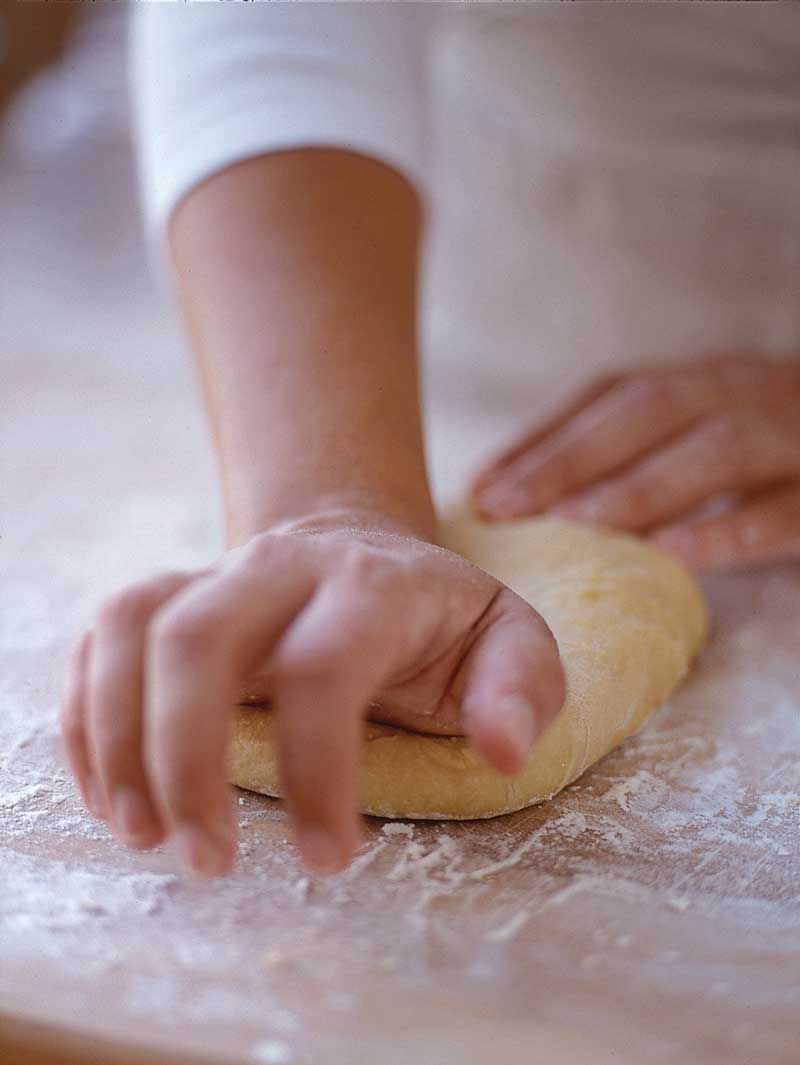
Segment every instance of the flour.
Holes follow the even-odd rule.
[[[213,1040],[241,1033],[241,1055],[251,1061],[307,1065],[301,1050],[309,1033],[309,1010],[350,1025],[360,1003],[358,989],[384,983],[427,988],[432,995],[444,977],[463,995],[502,988],[510,1002],[520,977],[518,964],[560,971],[567,984],[579,971],[583,980],[622,981],[627,970],[615,969],[614,957],[630,958],[642,980],[665,996],[693,987],[699,997],[708,987],[726,988],[714,1001],[736,1003],[743,993],[746,971],[725,958],[707,962],[695,948],[700,929],[717,930],[702,949],[712,959],[725,942],[736,942],[739,954],[790,951],[798,936],[785,910],[788,887],[800,866],[800,696],[790,660],[751,629],[745,642],[758,663],[757,671],[723,644],[707,653],[696,680],[640,733],[550,804],[482,824],[367,822],[365,844],[350,866],[334,878],[308,876],[290,839],[282,804],[255,795],[238,794],[239,862],[234,875],[220,882],[195,883],[179,871],[168,847],[138,856],[117,843],[105,826],[85,813],[63,761],[55,716],[57,706],[47,685],[33,698],[23,684],[9,692],[8,713],[0,720],[0,996],[13,996],[15,972],[69,972],[69,994],[89,1004],[99,982],[115,981],[118,1021],[169,1033],[177,1023]],[[570,963],[559,951],[550,954],[551,928],[586,945]],[[783,992],[763,979],[767,1003]]]
[[[684,897],[675,897],[667,900],[667,905],[674,910],[680,913],[686,912],[692,906],[691,899]]]
[[[348,881],[358,878],[374,861],[385,849],[388,844],[384,841],[379,841],[376,844],[368,848],[353,859],[348,868],[344,871],[343,878]]]
[[[651,789],[661,786],[659,781],[653,774],[643,770],[640,770],[629,778],[612,785],[604,795],[605,801],[614,801],[626,812],[630,810],[630,796],[639,794],[643,788]]]
[[[759,826],[768,819],[778,819],[786,817],[796,820],[797,809],[800,802],[800,794],[792,791],[782,792],[769,791],[762,794],[758,797],[756,809],[745,818],[747,824],[755,827]]]
[[[0,1008],[36,1007],[43,1017],[159,1045],[153,1059],[167,1063],[180,1052],[271,1065],[311,1065],[359,1055],[374,1063],[532,1060],[539,1024],[586,1032],[599,1053],[617,1044],[620,1064],[671,1065],[680,1061],[796,1063],[800,952],[800,827],[795,796],[800,794],[800,575],[796,566],[709,582],[715,631],[696,673],[645,729],[550,804],[482,824],[365,823],[365,848],[341,878],[309,877],[298,861],[281,803],[238,793],[235,812],[246,816],[236,871],[222,883],[197,884],[184,877],[168,848],[132,854],[83,810],[62,758],[55,719],[66,648],[106,595],[131,579],[216,558],[222,538],[219,502],[205,426],[176,324],[146,279],[122,119],[111,148],[100,127],[108,80],[99,75],[76,98],[92,137],[28,169],[3,167],[0,230],[15,267],[5,273],[0,349],[5,404],[0,424],[2,609],[0,613]],[[627,109],[617,63],[573,27],[559,30],[542,4],[543,32],[519,34],[494,12],[442,49],[448,70],[437,66],[437,209],[426,336],[427,432],[435,484],[445,488],[582,376],[591,362],[622,365],[655,335],[666,359],[700,339],[761,343],[778,354],[797,346],[797,211],[796,151],[786,87],[796,75],[796,34],[764,33],[725,33],[735,78],[705,77],[723,55],[696,36],[668,26],[661,57],[671,69],[692,49],[703,83],[698,121],[682,123],[691,95],[662,91],[660,60],[642,78],[643,141],[627,138],[621,165],[602,121],[584,138],[590,118]],[[735,284],[697,268],[720,234]],[[692,227],[684,256],[670,203],[694,209],[710,226]],[[769,112],[780,117],[756,152],[743,132]],[[745,210],[764,240],[736,239],[733,223]],[[51,120],[63,85],[46,73],[52,96],[34,116]],[[660,152],[659,104],[668,109],[671,134]],[[421,1034],[413,1054],[399,1049],[404,1028]],[[121,90],[122,37],[109,68]],[[533,364],[543,369],[542,387],[529,388]],[[78,64],[69,63],[70,90],[81,80]],[[382,1046],[367,1043],[378,1027],[388,1034]]]
[[[253,1047],[250,1053],[251,1061],[256,1065],[291,1065],[293,1058],[292,1050],[289,1044],[276,1040],[266,1040]]]
[[[401,822],[390,822],[382,826],[382,833],[387,837],[400,836],[413,837],[414,831],[413,825],[406,824]]]
[[[0,869],[0,921],[5,932],[23,932],[27,941],[35,939],[38,933],[61,932],[86,927],[100,919],[124,916],[152,916],[161,910],[178,878],[175,874],[129,873],[112,878],[79,869],[71,869],[61,862],[45,863],[29,856],[20,856],[15,860],[13,872],[7,868]],[[59,891],[52,890],[58,884]]]
[[[501,943],[514,939],[527,922],[531,912],[527,909],[521,909],[511,916],[509,920],[497,928],[491,930],[486,934],[485,938],[488,942]]]
[[[17,791],[8,790],[0,795],[0,810],[9,811],[14,808],[33,799],[51,795],[51,791],[42,784],[31,784],[31,785],[20,787]],[[59,801],[63,801],[63,797]]]

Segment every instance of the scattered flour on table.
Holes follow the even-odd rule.
[[[179,879],[177,875],[134,872],[114,875],[72,868],[61,862],[17,853],[12,863],[7,861],[0,868],[0,926],[6,936],[22,933],[29,948],[38,942],[41,950],[55,944],[56,937],[50,934],[85,929],[99,920],[132,917],[151,916],[159,913]]]
[[[675,897],[668,900],[667,905],[674,910],[681,913],[686,912],[692,905],[691,899],[684,897]]]
[[[643,949],[641,930],[625,927],[625,913],[657,909],[660,919],[683,925],[698,914],[779,938],[783,916],[769,893],[781,890],[781,871],[800,861],[800,704],[794,657],[768,649],[751,630],[726,643],[682,700],[683,717],[676,720],[667,707],[640,733],[550,804],[480,826],[372,821],[367,844],[344,873],[327,879],[308,877],[300,866],[279,804],[253,795],[239,795],[240,860],[233,878],[200,886],[171,871],[140,868],[144,864],[170,865],[164,855],[132,856],[83,810],[57,749],[56,708],[43,697],[39,717],[31,713],[31,696],[18,690],[0,724],[0,943],[4,959],[49,959],[55,968],[73,966],[89,1001],[91,983],[105,976],[120,980],[119,1007],[127,1015],[168,1025],[179,1018],[196,1025],[250,1025],[261,1035],[250,1042],[252,1063],[293,1065],[304,1030],[304,1001],[292,998],[293,980],[332,1016],[351,1012],[358,980],[440,980],[439,958],[453,952],[448,979],[473,980],[495,986],[507,971],[514,948],[539,949],[547,922],[587,920],[592,951],[575,962],[587,975],[607,964],[609,953]],[[668,983],[681,960],[656,951],[647,978]],[[736,971],[712,973],[716,984],[737,987]],[[764,684],[742,657],[745,652],[770,675]],[[247,975],[237,986],[230,981],[234,971]],[[721,706],[718,724],[706,719]],[[68,855],[86,854],[81,864]]]
[[[291,1046],[286,1042],[275,1040],[265,1040],[255,1045],[250,1052],[251,1061],[256,1065],[291,1065],[294,1055]]]
[[[631,776],[612,785],[605,793],[604,797],[605,801],[615,801],[623,811],[630,811],[630,797],[638,794],[644,789],[652,791],[659,790],[664,786],[661,781],[651,773],[645,770],[639,770]]]
[[[530,910],[524,907],[512,915],[510,919],[503,924],[487,932],[485,939],[489,942],[499,943],[514,939],[521,929],[527,922],[530,916]]]

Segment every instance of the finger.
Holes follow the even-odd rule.
[[[88,674],[86,726],[88,746],[106,808],[110,810],[115,833],[126,843],[141,848],[151,846],[163,838],[164,828],[153,802],[143,759],[143,674],[146,628],[155,610],[196,577],[187,573],[169,573],[129,586],[112,596],[102,607],[94,629],[93,650]]]
[[[693,421],[717,407],[723,401],[717,382],[719,369],[707,368],[692,375],[650,374],[622,381],[585,408],[548,438],[521,456],[481,499],[481,508],[489,517],[502,518],[520,517],[540,512],[589,483],[608,476],[639,457],[644,452],[687,428]]]
[[[659,529],[649,537],[652,543],[679,556],[689,565],[699,570],[721,570],[776,561],[800,558],[800,486],[796,484],[766,492],[725,515],[694,523],[678,524]]]
[[[544,621],[531,606],[508,589],[504,589],[495,600],[485,629],[469,658],[462,708],[465,725],[477,748],[492,766],[503,772],[514,773],[520,770],[535,743],[563,706],[566,695],[566,683],[555,639]]]
[[[641,530],[676,519],[723,492],[747,490],[782,479],[798,470],[799,463],[794,443],[784,441],[773,429],[770,423],[749,412],[733,412],[708,418],[622,473],[606,480],[552,508],[552,513],[571,519],[608,525],[629,530]]]
[[[230,728],[230,712],[242,679],[267,657],[279,635],[313,592],[317,576],[303,570],[301,560],[288,565],[286,551],[275,541],[259,556],[252,551],[238,552],[234,562],[221,571],[194,583],[171,599],[156,614],[148,630],[145,678],[145,761],[159,813],[170,830],[187,865],[200,875],[218,875],[229,870],[233,862],[235,829],[224,764]]]
[[[657,402],[659,390],[664,382],[686,380],[695,396],[699,385],[707,402],[703,409],[723,405],[726,400],[744,392],[749,395],[764,385],[767,376],[771,380],[781,374],[781,382],[797,369],[793,366],[784,370],[781,364],[743,354],[721,354],[707,355],[699,364],[696,358],[674,362],[667,366],[655,366],[648,369],[630,369],[624,373],[605,375],[592,383],[542,424],[538,425],[492,458],[476,472],[471,481],[470,490],[475,497],[478,509],[482,509],[481,496],[494,484],[503,484],[515,463],[558,431],[568,426],[574,418],[612,390],[639,381],[645,391],[655,389]],[[705,378],[706,388],[701,387]],[[715,395],[718,403],[712,402]]]
[[[501,479],[504,471],[535,446],[563,426],[578,413],[618,383],[623,377],[619,374],[604,376],[594,381],[570,400],[552,416],[523,435],[510,446],[505,448],[491,458],[475,472],[470,482],[470,492],[480,504],[480,495],[493,483]]]
[[[74,645],[67,666],[61,704],[60,725],[65,753],[86,807],[95,816],[104,820],[108,818],[108,810],[101,786],[93,773],[86,733],[86,680],[91,652],[92,632],[88,629]]]
[[[409,596],[396,574],[388,575],[377,553],[356,552],[337,577],[324,583],[281,641],[275,655],[280,774],[294,832],[305,862],[317,871],[338,871],[348,862],[361,841],[357,812],[358,766],[367,704],[406,652]]]

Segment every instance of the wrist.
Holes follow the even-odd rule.
[[[401,501],[394,498],[383,498],[377,493],[354,493],[331,495],[321,495],[311,503],[294,507],[268,505],[245,514],[231,509],[226,510],[225,529],[226,548],[230,549],[241,545],[256,535],[267,531],[278,532],[319,532],[336,529],[347,528],[393,533],[433,542],[436,528],[436,514],[429,494],[426,489],[418,499]]]

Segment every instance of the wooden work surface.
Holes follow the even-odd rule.
[[[200,430],[190,395],[90,378],[73,362],[68,374],[41,374],[34,360],[5,375],[14,399],[4,424],[3,454],[18,457],[4,484],[0,839],[0,1015],[64,1024],[116,1040],[122,1048],[155,1047],[142,1061],[163,1061],[167,1046],[198,1061],[385,1065],[542,1062],[731,1065],[795,1065],[800,1000],[800,671],[795,651],[800,619],[800,572],[790,568],[709,581],[715,633],[690,681],[644,730],[552,802],[484,823],[394,825],[371,820],[366,847],[348,872],[329,880],[308,880],[298,864],[279,802],[239,792],[241,853],[235,875],[211,884],[185,880],[167,849],[145,855],[128,853],[82,811],[58,750],[55,716],[65,646],[110,588],[166,564],[190,564],[214,553],[214,514],[206,460],[191,465]],[[108,1052],[105,1065],[133,1060]]]
[[[129,854],[83,812],[60,755],[55,720],[65,649],[105,595],[122,583],[160,569],[206,562],[221,542],[213,472],[195,390],[173,326],[144,274],[128,149],[100,126],[75,149],[23,143],[16,172],[3,171],[3,260],[0,595],[0,1062],[4,1065],[159,1065],[209,1062],[310,1065],[797,1065],[800,1053],[800,574],[796,566],[709,581],[714,633],[693,677],[645,729],[552,802],[511,816],[473,824],[368,825],[368,844],[350,870],[334,879],[309,881],[299,866],[279,802],[240,793],[241,853],[234,875],[215,883],[185,880],[168,850]],[[714,272],[706,303],[687,299],[686,274],[718,245],[704,230],[684,238],[671,203],[683,204],[684,171],[662,168],[656,186],[631,151],[617,173],[609,163],[583,197],[583,172],[551,171],[532,133],[527,157],[513,126],[494,125],[487,89],[548,68],[541,31],[528,36],[524,64],[504,63],[520,34],[492,32],[448,53],[451,100],[439,177],[444,238],[435,244],[427,332],[433,385],[473,405],[461,421],[439,422],[431,447],[439,487],[534,411],[534,398],[513,382],[484,434],[482,391],[451,367],[479,363],[506,379],[527,350],[566,387],[584,373],[583,359],[634,361],[651,348],[656,321],[660,351],[683,353],[697,335],[717,344],[773,328],[776,345],[798,332],[797,272],[781,285],[767,272],[763,307],[745,299],[735,270]],[[764,183],[786,174],[785,201],[763,184],[748,209],[774,211],[775,233],[800,214],[774,205],[798,200],[796,171],[773,167],[763,143]],[[651,188],[636,217],[658,226],[655,257],[625,229],[627,215],[602,213],[619,181],[627,199]],[[746,187],[734,156],[719,172],[730,177],[730,220],[720,207],[717,222],[730,234]],[[730,262],[761,263],[745,246]],[[764,263],[775,244],[765,223]]]

